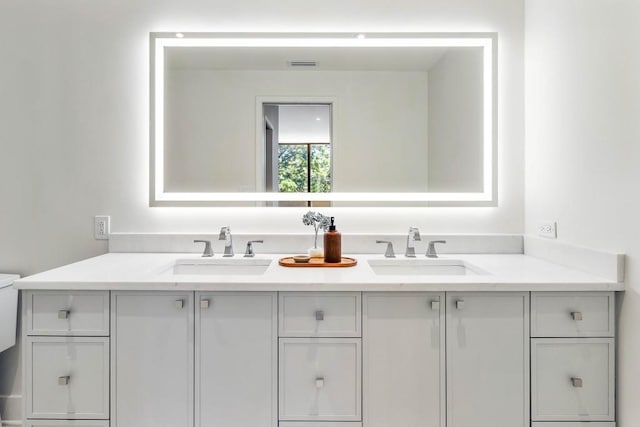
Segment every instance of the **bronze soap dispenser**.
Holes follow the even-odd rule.
[[[328,230],[324,235],[324,261],[327,263],[340,263],[342,259],[341,250],[341,233],[337,231],[334,222],[335,218],[331,216],[331,223]]]

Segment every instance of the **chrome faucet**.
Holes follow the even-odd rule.
[[[218,240],[225,240],[224,257],[233,257],[234,255],[232,239],[231,231],[230,226],[225,226],[221,228]]]
[[[249,240],[251,241],[247,241],[244,257],[253,257],[255,256],[255,252],[253,246],[254,243],[262,243],[265,241],[261,240]]]
[[[421,239],[418,227],[409,227],[407,238],[407,243],[405,253],[405,257],[415,257],[415,247],[414,245],[415,241],[420,241]]]
[[[437,251],[436,253],[435,245],[436,243],[441,244],[446,244],[446,240],[436,240],[434,241],[429,241],[428,246],[427,252],[426,253],[426,257],[433,258],[438,258]]]
[[[204,243],[205,245],[202,255],[202,257],[213,257],[214,254],[212,249],[211,242],[212,241],[206,240],[195,240],[192,242],[197,243]]]
[[[387,258],[395,258],[395,255],[392,242],[390,241],[380,240],[376,240],[376,243],[380,244],[383,243],[387,244],[386,250],[384,256]]]

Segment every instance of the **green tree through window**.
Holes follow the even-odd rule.
[[[305,192],[322,193],[331,191],[331,149],[329,144],[279,144],[278,165],[279,192]]]

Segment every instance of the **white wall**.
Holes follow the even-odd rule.
[[[334,209],[344,232],[390,231],[403,233],[409,225],[419,226],[423,232],[516,233],[523,230],[523,0],[350,0],[324,0],[321,5],[297,0],[281,0],[264,7],[263,1],[137,0],[120,1],[44,0],[3,0],[0,6],[0,59],[0,139],[2,159],[0,174],[0,270],[28,274],[105,252],[106,244],[92,239],[92,222],[94,214],[111,214],[113,231],[212,231],[227,223],[236,231],[305,231],[300,219],[304,209],[148,208],[148,32],[154,31],[497,31],[500,35],[500,130],[500,206],[491,208]]]
[[[640,418],[640,407],[637,403],[637,385],[640,380],[640,272],[638,265],[640,258],[640,68],[640,2],[633,0],[526,0],[526,231],[535,234],[535,224],[541,220],[558,220],[558,238],[563,241],[627,254],[627,289],[620,304],[618,363],[618,427],[636,427]]]

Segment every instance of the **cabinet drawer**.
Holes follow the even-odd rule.
[[[25,300],[27,328],[27,335],[80,336],[109,336],[109,293],[105,291],[73,291],[69,292],[59,291],[52,292],[46,291],[31,291],[25,293]]]
[[[615,427],[615,422],[535,422],[530,425],[533,427]]]
[[[279,420],[284,421],[361,421],[361,344],[360,339],[347,338],[341,339],[282,338],[279,347]]]
[[[54,337],[27,337],[26,342],[26,364],[25,368],[27,389],[26,398],[26,418],[75,419],[109,419],[109,338],[76,337],[72,338]]]
[[[89,420],[81,420],[77,421],[69,420],[27,420],[26,427],[109,427],[109,421]]]
[[[532,340],[532,376],[531,381],[532,393],[532,421],[614,421],[614,398],[615,364],[614,342],[613,338],[552,339],[541,338]]]
[[[278,427],[362,427],[362,422],[280,422]]]
[[[615,333],[614,310],[614,292],[592,292],[588,293],[576,292],[567,293],[547,292],[533,292],[531,299],[531,330],[532,336],[539,337],[613,337]]]
[[[279,336],[284,337],[361,337],[361,293],[301,293],[287,292],[279,295]]]

